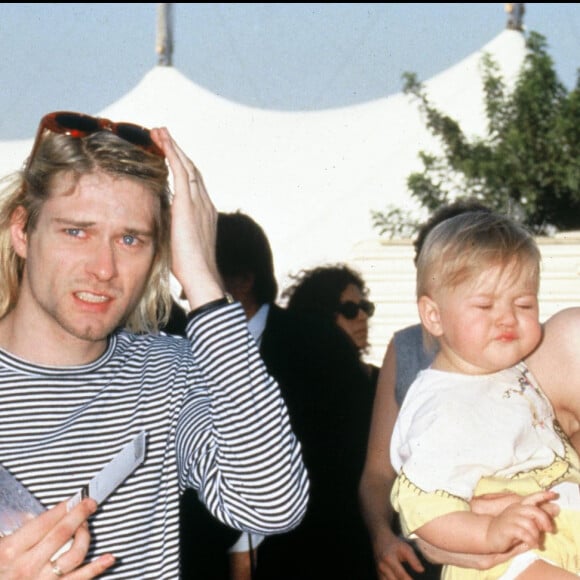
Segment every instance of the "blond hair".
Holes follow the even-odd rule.
[[[425,241],[417,260],[417,299],[424,295],[429,296],[436,290],[455,287],[465,281],[473,278],[490,266],[515,266],[515,273],[521,273],[524,268],[534,285],[539,290],[541,254],[533,237],[524,227],[507,217],[490,212],[473,211],[461,214],[443,221],[430,232]]]
[[[164,157],[148,152],[122,139],[108,131],[97,132],[83,138],[78,138],[46,131],[34,156],[22,170],[7,176],[0,181],[0,317],[6,315],[15,305],[19,295],[24,260],[16,254],[12,246],[10,235],[11,217],[17,208],[22,207],[27,214],[26,231],[30,232],[34,230],[44,203],[50,196],[55,179],[64,174],[72,176],[75,183],[85,174],[101,171],[113,176],[131,179],[141,184],[159,200],[158,209],[155,213],[154,235],[155,255],[143,295],[133,312],[129,313],[123,324],[132,332],[146,332],[157,331],[168,319],[171,306],[171,297],[169,283],[170,261],[170,193],[168,183],[168,170]]]

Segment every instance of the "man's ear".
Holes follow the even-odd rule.
[[[438,304],[428,296],[424,295],[418,299],[418,306],[419,314],[423,326],[432,336],[436,337],[441,336],[443,332]]]
[[[18,206],[12,213],[10,221],[10,233],[12,245],[16,254],[22,258],[27,258],[27,234],[26,229],[28,218],[26,210],[22,206]]]

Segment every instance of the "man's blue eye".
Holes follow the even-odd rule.
[[[136,239],[135,236],[131,235],[124,235],[123,238],[123,243],[126,245],[133,245],[136,243]]]

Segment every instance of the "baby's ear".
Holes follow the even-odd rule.
[[[12,213],[10,221],[10,230],[11,242],[15,252],[20,258],[26,258],[27,252],[27,234],[26,230],[27,224],[27,213],[23,206],[18,206]]]
[[[419,314],[423,326],[432,336],[437,337],[442,335],[443,331],[440,318],[440,314],[438,305],[431,297],[424,295],[418,299],[418,306]]]

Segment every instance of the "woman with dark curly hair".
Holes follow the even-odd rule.
[[[358,498],[358,484],[363,468],[374,393],[374,383],[367,365],[362,363],[362,354],[368,345],[367,322],[374,309],[367,297],[368,291],[361,277],[345,265],[329,265],[301,272],[295,279],[295,284],[281,295],[289,298],[287,310],[294,324],[293,342],[300,354],[292,357],[292,372],[299,378],[282,390],[293,428],[300,442],[310,481],[310,498],[305,518],[297,528],[288,533],[267,537],[258,550],[257,580],[320,580],[326,578],[337,580],[376,580],[371,544],[363,521]]]
[[[368,320],[374,315],[375,305],[368,298],[369,291],[361,275],[345,264],[319,266],[309,270],[303,270],[294,278],[295,282],[283,292],[283,298],[288,298],[287,308],[296,315],[309,318],[311,323],[326,321],[336,325],[347,335],[358,352],[363,367],[370,377],[373,388],[376,384],[379,368],[374,365],[364,362],[362,358],[369,346],[368,339]]]

